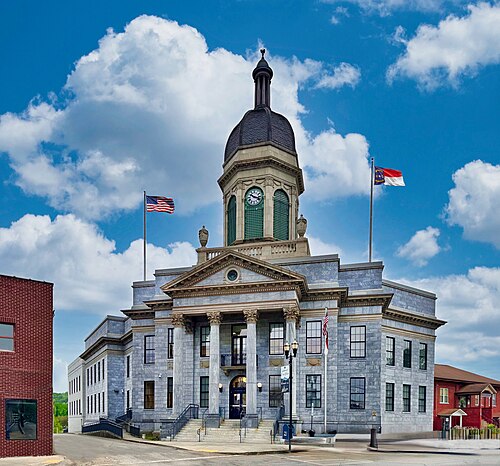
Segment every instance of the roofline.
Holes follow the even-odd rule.
[[[12,275],[0,274],[0,277],[11,279],[21,280],[23,281],[34,282],[38,283],[47,284],[53,287],[54,285],[54,283],[46,281],[29,278],[19,277]]]
[[[500,381],[489,377],[484,376],[461,369],[451,365],[447,364],[436,363],[435,366],[445,366],[471,375],[472,376],[483,378],[488,380],[487,382],[479,380],[475,382],[468,380],[446,377],[442,377],[436,376],[435,372],[434,378],[436,379],[449,381],[464,382],[469,384],[474,383],[490,383],[494,385],[500,385]]]
[[[339,269],[339,273],[340,271],[349,270],[356,270],[375,269],[379,268],[383,269],[384,267],[383,261],[374,261],[372,262],[366,262],[358,263],[344,264],[340,265]]]
[[[112,315],[107,315],[89,334],[84,340],[84,342],[85,342],[108,320],[119,321],[125,322],[128,318],[126,317]]]
[[[416,288],[403,284],[389,280],[383,278],[382,284],[399,290],[408,292],[416,294],[436,300],[437,298],[436,294],[428,291]]]

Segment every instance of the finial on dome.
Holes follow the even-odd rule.
[[[273,72],[265,58],[266,49],[261,47],[260,52],[262,55],[252,74],[255,84],[255,108],[264,106],[270,108],[270,84],[273,76]]]

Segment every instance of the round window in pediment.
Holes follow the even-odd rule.
[[[233,269],[231,269],[227,272],[226,276],[228,280],[229,281],[234,282],[238,279],[239,275],[237,270]]]

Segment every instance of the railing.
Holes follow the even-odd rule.
[[[275,439],[276,435],[279,435],[279,423],[283,418],[285,414],[285,407],[281,405],[279,409],[273,425],[273,436]]]
[[[258,407],[257,410],[258,408],[258,417],[259,423],[262,422],[263,416],[263,412],[262,407]]]
[[[496,439],[500,439],[500,428],[487,428],[483,429],[464,427],[465,428],[456,427],[452,427],[448,433],[450,440],[463,440]]]
[[[169,421],[164,421],[161,423],[165,424],[162,434],[163,437],[170,437],[170,440],[174,439],[175,437],[180,431],[187,423],[191,419],[198,419],[199,411],[199,405],[195,404],[189,404],[175,420]]]
[[[242,441],[242,435],[243,433],[246,438],[247,429],[246,414],[246,410],[244,409],[243,408],[240,414],[240,423],[239,434],[240,444]],[[244,432],[243,430],[244,428]]]
[[[231,367],[246,366],[247,362],[247,353],[231,353],[229,354],[220,354],[221,367]],[[256,355],[256,364],[258,368],[258,355]]]
[[[119,438],[123,438],[123,428],[118,424],[108,419],[102,418],[97,422],[93,423],[82,426],[82,433],[87,433],[106,432],[111,434]]]
[[[141,436],[141,434],[140,427],[132,424],[129,424],[129,433],[134,436],[140,438]]]
[[[226,418],[226,408],[224,407],[219,407],[219,415],[220,419],[225,420]]]
[[[131,420],[132,418],[132,409],[127,409],[127,411],[123,414],[117,417],[116,417],[115,421],[118,423],[123,422],[127,422]]]

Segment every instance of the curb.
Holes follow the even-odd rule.
[[[265,450],[253,451],[231,452],[223,451],[215,449],[211,449],[207,446],[207,450],[200,450],[187,447],[179,445],[173,445],[170,443],[165,443],[165,444],[142,440],[142,439],[132,440],[134,439],[123,438],[122,440],[133,443],[138,443],[176,449],[176,450],[187,451],[202,453],[209,453],[226,455],[231,456],[243,455],[250,456],[270,454],[289,454],[288,450]],[[303,452],[308,450],[296,446],[291,452]]]
[[[403,453],[420,454],[429,454],[444,455],[467,456],[476,456],[478,453],[468,452],[446,451],[441,450],[437,451],[427,450],[391,450],[376,448],[368,446],[366,450],[379,453],[395,453],[399,454]]]

